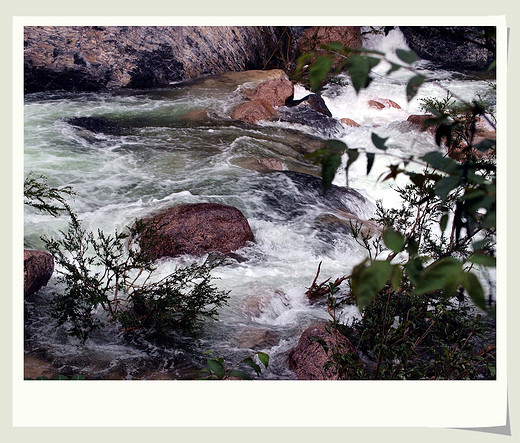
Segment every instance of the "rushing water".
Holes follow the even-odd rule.
[[[230,303],[221,310],[217,321],[207,321],[197,338],[174,334],[166,340],[125,336],[108,323],[80,347],[52,322],[46,309],[54,291],[59,291],[55,278],[26,304],[25,351],[52,363],[56,373],[82,373],[94,378],[138,378],[183,377],[203,362],[203,351],[210,350],[232,362],[260,350],[271,355],[271,367],[264,377],[276,379],[295,378],[287,366],[288,351],[295,346],[301,333],[311,324],[328,316],[323,303],[310,304],[305,295],[320,262],[322,278],[346,275],[364,256],[364,252],[343,227],[327,221],[345,211],[365,220],[373,215],[375,199],[382,199],[386,207],[400,204],[389,182],[377,183],[377,179],[390,160],[378,155],[371,175],[366,176],[366,160],[361,157],[351,168],[348,185],[362,194],[324,199],[314,184],[295,174],[279,172],[263,173],[243,167],[253,158],[276,158],[293,171],[317,173],[303,158],[306,135],[324,136],[312,128],[278,121],[249,126],[229,119],[230,111],[241,100],[237,90],[215,82],[198,82],[159,90],[116,93],[45,93],[28,95],[25,102],[25,171],[46,175],[53,186],[71,185],[77,194],[71,205],[87,229],[114,232],[151,212],[180,203],[215,202],[235,206],[245,213],[257,241],[239,252],[246,261],[233,261],[213,271],[219,288],[230,291]],[[357,95],[351,86],[329,85],[323,96],[334,118],[351,118],[362,126],[345,127],[334,135],[352,147],[375,151],[370,139],[372,131],[389,138],[389,154],[419,155],[437,148],[432,140],[405,121],[409,115],[420,113],[420,98],[446,96],[441,84],[466,100],[490,93],[489,82],[433,68],[422,62],[417,63],[430,79],[410,103],[405,100],[405,85],[409,74],[398,72],[385,77],[388,66],[376,66],[371,87]],[[68,222],[25,208],[25,243],[28,248],[43,249],[41,235],[56,236]],[[65,119],[88,116],[105,117],[132,129],[115,135],[87,132],[71,125]],[[373,36],[365,44],[390,53],[397,47],[407,47],[401,34],[393,30],[387,37]],[[194,257],[163,260],[158,268],[163,276]],[[373,109],[366,103],[372,99],[391,99],[402,108]],[[344,320],[359,314],[354,307],[342,313]],[[345,174],[341,170],[333,183],[345,186]],[[214,117],[200,120],[195,111],[202,109]],[[296,86],[296,98],[308,94],[303,87]]]

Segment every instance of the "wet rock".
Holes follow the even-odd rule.
[[[373,100],[369,100],[368,103],[369,107],[376,109],[381,109],[385,108],[385,105],[382,103],[378,101]]]
[[[436,127],[426,125],[426,120],[430,119],[435,117],[432,115],[410,115],[407,120],[409,122],[414,124],[415,125],[419,126],[422,131],[427,131],[433,134],[435,133],[436,129]]]
[[[207,75],[263,68],[272,55],[279,40],[274,26],[109,26],[104,27],[84,26],[26,26],[24,30],[24,84],[26,92],[61,89],[91,91],[124,87],[143,88],[162,86]]]
[[[244,246],[249,242],[254,241],[254,236],[247,220],[239,210],[231,206],[213,203],[199,203],[195,204],[183,204],[172,207],[143,221],[157,227],[157,231],[152,238],[146,236],[141,241],[141,247],[148,252],[153,260],[163,257],[173,257],[185,254],[200,256],[210,252],[216,252],[224,254],[230,253]]]
[[[197,79],[190,83],[195,87],[199,86],[203,88],[216,88],[220,90],[233,91],[239,88],[239,90],[245,94],[249,91],[254,89],[260,83],[272,80],[282,79],[286,80],[288,79],[287,75],[283,70],[277,69],[273,69],[271,70],[248,70],[236,72],[228,72],[218,75],[214,75]]]
[[[235,343],[238,348],[245,348],[254,350],[263,349],[274,346],[278,342],[278,338],[277,334],[272,331],[268,329],[251,327],[241,332],[235,339]]]
[[[247,158],[242,158],[234,162],[236,164],[246,169],[254,170],[260,172],[282,171],[288,169],[286,165],[280,161],[276,159],[272,158],[255,158],[245,157]]]
[[[335,42],[341,42],[346,46],[352,48],[357,48],[362,46],[362,40],[360,31],[360,27],[354,26],[313,26],[304,30],[297,43],[296,54],[298,56],[302,54],[316,49],[323,45]],[[342,60],[340,57],[336,57],[334,61],[334,67]]]
[[[310,94],[298,100],[293,100],[286,105],[289,106],[296,106],[300,107],[304,106],[308,106],[318,112],[328,117],[332,117],[332,115],[321,95],[317,94]]]
[[[441,67],[449,69],[487,70],[489,66],[495,58],[495,41],[485,34],[493,29],[487,27],[471,26],[404,26],[399,28],[404,35],[410,48],[416,52],[423,59],[429,60]]]
[[[51,379],[57,374],[51,363],[43,360],[34,356],[26,355],[24,357],[24,378],[35,379],[39,377],[45,377]]]
[[[343,124],[347,126],[354,127],[360,127],[360,124],[359,124],[353,120],[348,118],[341,118],[340,121]]]
[[[309,106],[296,106],[292,107],[283,107],[278,109],[278,118],[282,121],[308,126],[318,133],[320,133],[325,137],[332,137],[340,133],[343,129],[342,124],[337,120],[317,111]]]
[[[379,98],[378,97],[375,101],[380,104],[383,104],[384,106],[385,107],[398,109],[402,109],[401,106],[394,101],[389,99]]]
[[[39,290],[41,287],[46,285],[51,277],[54,270],[54,261],[52,255],[45,251],[29,250],[24,250],[24,298],[30,296]]]
[[[114,135],[121,135],[123,131],[121,126],[112,121],[111,121],[104,117],[92,117],[78,117],[70,118],[66,120],[70,125],[82,128],[95,133],[100,133]]]
[[[248,101],[241,104],[233,111],[232,118],[236,120],[239,120],[251,123],[255,123],[259,121],[266,120],[270,119],[276,115],[276,111],[271,104],[264,100],[251,100],[253,101]]]
[[[334,367],[325,369],[325,365],[331,358],[324,349],[322,345],[314,340],[317,338],[322,340],[330,347],[335,347],[339,348],[341,352],[351,352],[355,353],[355,349],[348,339],[340,334],[335,335],[328,332],[325,324],[319,324],[310,327],[304,331],[299,340],[297,347],[290,352],[289,357],[289,367],[297,376],[301,380],[338,380],[338,374]]]
[[[269,80],[261,83],[253,90],[248,90],[244,95],[251,100],[259,100],[264,101],[275,107],[285,105],[286,101],[292,97],[294,93],[294,85],[287,79],[280,78],[278,79]]]

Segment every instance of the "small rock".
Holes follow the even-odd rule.
[[[369,100],[368,103],[369,107],[376,109],[381,109],[385,108],[385,105],[382,103],[378,101],[373,100]]]
[[[435,117],[431,115],[410,115],[407,120],[407,121],[419,126],[420,127],[422,131],[427,131],[433,134],[435,133],[436,129],[436,127],[432,126],[428,126],[424,123],[429,119]]]
[[[398,109],[402,109],[400,105],[396,103],[396,102],[389,99],[379,99],[378,97],[377,102],[378,102],[385,105],[385,107],[395,108]]]
[[[360,124],[359,124],[353,120],[348,118],[341,118],[340,121],[343,124],[352,127],[360,127]]]

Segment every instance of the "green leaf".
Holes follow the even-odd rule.
[[[331,42],[320,46],[324,49],[329,51],[338,52],[342,53],[345,49],[345,46],[340,42]]]
[[[406,89],[406,93],[408,101],[411,101],[415,96],[417,93],[419,88],[425,80],[425,77],[421,75],[417,75],[417,76],[412,77],[408,82]]]
[[[387,261],[382,261],[376,260],[366,267],[366,260],[353,268],[351,280],[351,285],[352,293],[356,298],[359,309],[363,310],[384,286],[391,274],[393,266]]]
[[[455,172],[458,168],[458,164],[452,159],[443,155],[440,151],[433,151],[428,153],[420,158],[425,161],[436,169],[446,172],[451,173]]]
[[[391,63],[391,67],[387,72],[386,74],[387,76],[397,71],[403,67],[399,64]]]
[[[389,147],[385,146],[385,142],[389,139],[389,137],[385,138],[383,138],[374,133],[371,134],[372,141],[375,147],[381,150],[387,150],[388,148]]]
[[[309,79],[312,91],[316,91],[320,89],[325,79],[330,72],[332,67],[333,61],[333,57],[329,56],[319,56],[312,65],[309,70]]]
[[[387,227],[383,233],[383,239],[386,246],[393,251],[397,253],[401,252],[404,246],[405,242],[405,238],[400,232],[395,231],[391,226]]]
[[[474,304],[482,310],[486,310],[486,302],[484,292],[479,280],[473,273],[465,273],[462,283],[467,292]]]
[[[326,140],[325,144],[330,152],[334,152],[342,154],[343,153],[348,149],[348,147],[344,142],[337,140]]]
[[[349,168],[351,164],[352,164],[356,161],[359,156],[359,151],[356,149],[348,149],[347,152],[348,158],[346,166],[347,170]]]
[[[474,148],[482,152],[486,152],[494,146],[496,146],[496,139],[484,139],[484,140],[474,146]]]
[[[403,275],[403,271],[401,265],[397,264],[394,264],[392,270],[391,279],[391,283],[392,289],[397,290],[400,288],[402,280]]]
[[[467,260],[469,262],[489,267],[496,267],[496,257],[491,256],[483,254],[474,253],[474,254],[470,256]]]
[[[461,280],[464,273],[462,267],[462,263],[458,260],[452,257],[446,257],[433,263],[424,269],[421,273],[419,281],[416,287],[416,291],[418,294],[422,294],[442,289],[448,292],[447,296],[454,295]]]
[[[494,60],[489,66],[487,70],[488,71],[490,71],[496,68],[496,60]]]
[[[67,377],[63,375],[57,375],[53,377],[53,380],[68,380],[68,377]]]
[[[269,355],[261,352],[258,352],[257,355],[258,358],[263,365],[264,365],[267,370],[268,367],[270,358]]]
[[[366,153],[367,161],[367,175],[369,174],[373,166],[375,158],[375,154],[373,153]]]
[[[354,87],[357,93],[368,85],[369,81],[370,80],[368,76],[371,69],[377,65],[381,60],[377,58],[359,55],[354,55],[350,57],[348,64],[349,68],[349,73]]]
[[[251,357],[248,357],[244,359],[241,362],[248,365],[255,371],[257,375],[260,375],[261,373],[261,367],[257,364],[255,363]]]
[[[422,188],[426,180],[426,176],[425,175],[411,172],[407,172],[408,176],[409,174],[410,179],[417,187]]]
[[[442,178],[436,183],[435,190],[435,194],[444,200],[448,195],[451,191],[457,188],[460,182],[460,176],[448,176]]]
[[[411,64],[418,60],[419,60],[419,58],[416,53],[412,50],[408,51],[401,49],[396,49],[396,51],[395,52],[399,59],[406,63]]]
[[[341,164],[341,160],[342,156],[337,153],[333,153],[324,158],[322,165],[322,181],[323,191],[326,192],[331,187],[337,170]]]
[[[219,379],[223,379],[223,378],[225,374],[225,369],[223,365],[219,360],[215,359],[207,359],[207,364],[209,368],[218,378]]]

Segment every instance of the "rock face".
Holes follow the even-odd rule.
[[[283,106],[289,98],[290,99],[294,93],[294,85],[287,79],[280,78],[278,79],[269,80],[261,83],[253,90],[246,93],[247,97],[252,100],[264,100],[273,106]]]
[[[156,215],[144,221],[154,223],[157,227],[157,232],[152,241],[148,239],[141,242],[141,247],[150,253],[153,260],[163,257],[173,257],[185,254],[199,256],[211,252],[226,254],[236,250],[255,239],[247,220],[238,209],[230,206],[212,203],[199,203],[197,204],[180,204]]]
[[[400,28],[406,39],[409,46],[422,58],[434,62],[443,68],[452,69],[486,70],[495,58],[495,42],[487,35],[493,28],[479,27],[473,27],[449,26],[445,27],[427,26],[405,26]]]
[[[259,121],[271,119],[275,114],[276,116],[276,111],[271,104],[264,100],[252,100],[243,103],[240,105],[233,111],[232,118],[236,120],[239,120],[251,123],[255,123]]]
[[[166,85],[172,82],[193,79],[201,76],[253,69],[262,69],[275,49],[277,41],[277,29],[273,27],[247,26],[188,26],[172,27],[150,26],[119,26],[115,27],[83,26],[79,27],[67,26],[26,26],[24,30],[24,76],[26,92],[57,89],[93,91],[121,87],[142,88]]]
[[[347,338],[340,334],[336,336],[328,333],[324,324],[312,326],[305,330],[299,340],[298,346],[292,350],[289,356],[289,366],[300,380],[338,380],[338,372],[332,367],[325,370],[324,366],[330,360],[330,356],[326,352],[321,344],[317,343],[314,338],[323,339],[328,346],[338,346],[344,352],[348,351],[355,352],[354,347]]]
[[[54,270],[54,261],[52,255],[44,251],[30,250],[24,250],[24,298],[33,294],[47,284]]]
[[[334,42],[340,42],[348,47],[357,48],[362,46],[362,40],[360,31],[360,27],[354,26],[312,26],[304,30],[297,43],[296,55],[300,55],[306,52],[312,51],[322,45]],[[339,57],[335,60],[335,64],[340,61]]]

